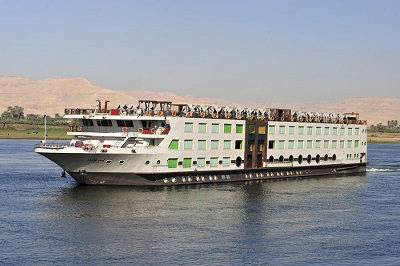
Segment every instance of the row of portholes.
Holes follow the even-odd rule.
[[[298,163],[300,164],[302,163],[304,159],[302,155],[299,155],[297,159]],[[312,162],[313,157],[309,154],[306,159],[309,164]],[[320,155],[318,153],[315,158],[314,158],[317,163],[319,163],[321,159]],[[285,159],[282,154],[277,161],[280,162],[284,162],[285,160]],[[272,163],[276,159],[272,156],[270,156],[268,160],[268,161]],[[290,155],[288,159],[289,162],[293,162],[294,160],[294,159],[293,155]],[[325,154],[323,158],[324,161],[328,161],[329,157],[328,154]],[[333,154],[333,156],[331,158],[334,162],[337,158],[336,154]]]
[[[124,160],[120,160],[119,163],[119,165],[122,165],[126,162]],[[110,165],[112,162],[112,160],[107,160],[106,163],[108,165]]]
[[[271,172],[263,173],[258,173],[252,174],[254,173],[245,174],[245,178],[248,179],[254,178],[273,177],[278,176],[276,177],[285,176],[300,175],[305,174],[309,174],[313,171],[309,170],[304,170],[306,171],[301,170],[297,171],[297,170],[295,171],[279,171],[275,173]]]
[[[175,183],[181,181],[182,183],[191,182],[207,182],[212,181],[210,182],[216,181],[220,180],[219,179],[216,175],[209,175],[208,177],[204,176],[199,176],[193,177],[187,176],[189,177],[180,177],[164,178],[163,181],[165,183]],[[220,179],[222,180],[230,180],[230,175],[221,175]]]

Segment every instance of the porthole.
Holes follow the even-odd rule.
[[[119,163],[121,165],[125,164],[124,163],[124,160],[120,160]]]
[[[328,154],[325,154],[324,159],[324,161],[328,161]]]
[[[237,157],[235,162],[237,167],[240,167],[242,162],[242,160],[240,156]]]
[[[157,160],[156,164],[157,162],[158,166],[160,164],[160,160]]]
[[[289,162],[293,162],[294,159],[292,154],[291,156],[290,154],[289,158]]]
[[[336,154],[333,154],[332,159],[333,160],[335,161],[336,159]]]
[[[319,163],[320,159],[320,155],[318,153],[316,157],[316,162]]]
[[[147,165],[151,162],[147,160],[145,163],[145,165]]]
[[[272,156],[269,157],[269,162],[273,162],[274,161],[274,157]]]
[[[298,163],[301,164],[303,160],[303,156],[301,155],[299,155],[298,158]]]
[[[106,163],[108,165],[112,163],[112,161],[111,160],[107,160]]]
[[[307,157],[307,161],[310,165],[312,158],[312,157],[313,156],[309,155]]]
[[[284,161],[284,157],[281,155],[279,158],[279,162],[283,162]]]

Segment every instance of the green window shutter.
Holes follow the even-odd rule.
[[[236,127],[236,133],[243,133],[243,125],[241,124],[237,124]]]
[[[169,149],[172,150],[178,150],[179,146],[179,140],[171,140],[171,143],[169,145]]]
[[[183,161],[183,168],[190,168],[192,165],[192,158],[184,158]]]
[[[177,158],[170,158],[167,160],[168,168],[177,168],[178,160]]]
[[[355,140],[354,147],[357,148],[359,147],[359,140]]]
[[[232,125],[230,124],[224,124],[224,133],[231,133],[232,127]]]

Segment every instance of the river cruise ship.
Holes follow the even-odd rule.
[[[57,145],[44,142],[35,146],[35,152],[47,158],[57,164],[80,184],[95,185],[177,185],[256,180],[270,180],[315,177],[361,173],[366,172],[367,156],[367,129],[366,120],[360,120],[358,113],[345,113],[341,114],[294,111],[287,109],[269,108],[261,109],[181,104],[177,104],[167,101],[141,100],[135,105],[120,104],[115,108],[108,108],[110,102],[98,100],[95,109],[67,108],[63,117],[72,121],[67,134],[72,136],[70,143],[65,145]]]

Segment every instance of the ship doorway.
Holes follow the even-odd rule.
[[[248,120],[246,123],[246,147],[245,168],[259,168],[263,167],[263,162],[265,161],[266,151],[266,122],[262,121],[252,121]]]

